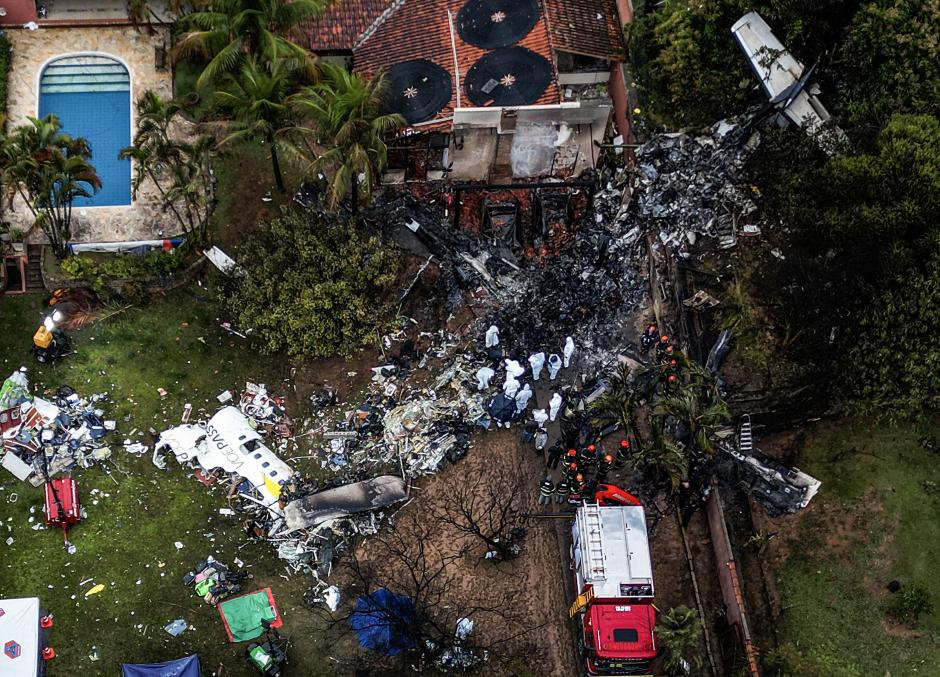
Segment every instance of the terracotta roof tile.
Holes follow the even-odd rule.
[[[334,50],[351,51],[361,36],[394,4],[394,0],[336,0],[321,18],[303,25],[302,36],[297,39],[302,45],[313,51],[329,51]]]
[[[435,121],[450,117],[457,104],[457,80],[454,76],[454,44],[456,48],[456,59],[459,69],[461,106],[472,107],[464,89],[464,78],[470,67],[487,52],[462,41],[455,29],[452,43],[448,10],[455,19],[465,0],[404,0],[354,52],[354,69],[364,72],[375,72],[405,61],[422,58],[432,60],[451,74],[455,90],[450,102],[436,117]],[[547,23],[543,17],[519,44],[541,55],[555,66]],[[557,78],[553,77],[547,89],[536,103],[541,104],[559,103],[560,97]],[[435,128],[433,121],[421,128]],[[583,0],[570,0],[577,3]]]
[[[555,48],[564,51],[599,58],[620,61],[626,58],[621,28],[614,0],[542,0],[548,15],[552,40]]]

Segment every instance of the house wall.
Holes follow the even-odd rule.
[[[116,58],[127,66],[131,79],[131,129],[134,134],[136,100],[149,88],[168,98],[172,96],[172,74],[170,70],[157,70],[155,64],[155,48],[169,45],[168,28],[156,27],[154,34],[128,26],[108,27],[80,27],[58,28],[42,27],[37,30],[11,29],[6,31],[12,46],[12,59],[9,82],[8,129],[25,123],[27,117],[38,115],[39,78],[44,65],[54,58],[76,53],[98,53]],[[175,223],[161,208],[155,186],[146,183],[130,206],[77,207],[73,213],[73,242],[117,241],[170,237],[177,234]],[[26,231],[30,229],[33,219],[26,205],[17,200],[12,211],[4,204],[3,218]],[[28,236],[30,241],[42,240],[42,236],[37,229]]]

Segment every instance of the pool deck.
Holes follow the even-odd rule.
[[[42,27],[37,30],[7,29],[12,46],[12,63],[9,87],[8,114],[8,129],[24,123],[27,117],[37,116],[39,75],[45,63],[56,57],[78,53],[95,53],[108,55],[125,63],[131,76],[131,134],[134,129],[134,103],[148,88],[157,91],[161,96],[170,97],[172,93],[172,73],[169,67],[160,71],[156,67],[156,48],[169,44],[168,28],[156,26],[154,34],[128,26],[92,27]],[[130,206],[89,207],[76,209],[73,215],[73,242],[118,241],[169,237],[175,234],[175,222],[162,211],[155,188],[145,184]],[[16,201],[13,212],[5,207],[2,218],[27,231],[32,222],[32,217],[25,205]],[[42,233],[34,232],[29,235],[29,241],[42,241]]]

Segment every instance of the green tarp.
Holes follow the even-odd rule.
[[[270,587],[255,592],[226,600],[219,604],[218,608],[230,640],[235,643],[254,639],[263,634],[262,620],[272,621],[272,627],[279,627],[282,623]]]

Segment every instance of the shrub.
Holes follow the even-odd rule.
[[[891,607],[892,612],[899,622],[912,626],[916,625],[922,614],[929,614],[933,612],[933,604],[926,589],[918,584],[904,586],[895,598]]]
[[[285,210],[280,218],[263,224],[239,250],[240,262],[249,274],[224,292],[224,301],[240,326],[251,329],[260,349],[268,353],[284,350],[292,357],[325,357],[339,352],[345,354],[368,341],[377,330],[387,325],[392,316],[390,305],[382,300],[394,278],[393,254],[380,246],[378,238],[364,236],[350,221]]]
[[[118,255],[100,262],[88,256],[71,256],[60,263],[61,269],[68,279],[86,284],[98,293],[102,292],[108,280],[127,280],[139,283],[135,288],[139,291],[144,289],[143,279],[166,276],[180,269],[185,262],[184,256],[177,252],[152,251],[142,255]]]

